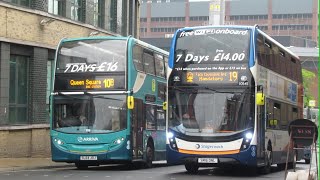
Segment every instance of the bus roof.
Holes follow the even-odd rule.
[[[235,25],[217,25],[213,26],[199,26],[189,27],[185,27],[177,30],[180,31],[184,31],[196,29],[212,28],[217,28],[221,27],[226,28],[232,28],[247,29],[254,29],[255,27],[256,26],[251,26]]]
[[[103,39],[107,39],[105,40],[109,39],[124,40],[128,39],[130,36],[129,37],[117,36],[94,36],[90,37],[86,37],[72,38],[65,38],[60,41],[63,42],[77,41],[82,40],[90,40]]]
[[[153,49],[167,55],[169,55],[169,52],[166,51],[157,47],[142,41],[135,38],[131,36],[123,37],[125,36],[93,36],[91,37],[70,38],[66,38],[62,39],[60,43],[59,44],[61,43],[73,41],[90,40],[104,40],[102,39],[109,40],[127,40],[131,39],[135,41],[137,43],[141,45],[150,49]]]
[[[169,55],[169,52],[166,51],[162,49],[147,43],[140,40],[134,38],[135,42],[138,44],[151,49],[154,49],[164,54]]]

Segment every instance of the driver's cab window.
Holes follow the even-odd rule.
[[[55,116],[57,119],[57,123],[58,127],[65,127],[78,126],[85,125],[86,122],[87,124],[88,114],[87,102],[85,101],[81,102],[75,102],[57,105],[56,104],[55,112]]]

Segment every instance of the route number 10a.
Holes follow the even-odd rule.
[[[104,79],[103,84],[104,82],[104,87],[107,88],[115,87],[114,86],[114,79]]]

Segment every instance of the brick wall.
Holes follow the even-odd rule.
[[[50,133],[48,125],[46,106],[47,65],[48,57],[48,52],[55,48],[61,39],[65,37],[82,37],[87,36],[93,31],[99,31],[101,35],[112,35],[106,31],[94,28],[93,26],[76,22],[66,19],[50,15],[42,11],[26,9],[14,6],[0,2],[0,95],[0,158],[5,157],[50,157]],[[9,62],[11,53],[21,53],[29,57],[29,87],[28,108],[29,124],[22,126],[11,126],[8,123],[9,101],[9,81],[10,69]],[[32,5],[37,9],[43,10],[43,4],[47,0],[35,0]],[[53,19],[54,21],[40,25],[40,22],[45,19]]]
[[[112,34],[100,29],[97,29],[92,26],[79,23],[66,19],[53,16],[46,13],[35,10],[24,9],[20,8],[12,8],[0,5],[0,37],[15,40],[32,42],[47,45],[51,47],[55,47],[63,37],[82,37],[87,36],[93,31],[100,31],[100,35],[110,35]],[[40,25],[41,21],[48,18],[55,20],[48,24]]]
[[[30,76],[29,74],[30,80],[29,82],[30,86],[30,90],[32,90],[28,93],[31,95],[29,108],[31,112],[30,113],[31,119],[33,122],[31,123],[38,122],[42,122],[44,123],[48,121],[46,118],[47,118],[46,111],[46,100],[47,78],[47,67],[48,55],[48,51],[47,49],[35,47],[33,50],[33,58],[31,58],[30,67]]]
[[[8,120],[9,100],[9,70],[10,48],[10,44],[8,43],[1,43],[0,41],[0,120],[1,118],[0,124],[6,124],[7,120]],[[2,142],[1,140],[0,143]]]

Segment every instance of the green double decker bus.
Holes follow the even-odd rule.
[[[166,66],[168,59],[168,52],[131,37],[123,37],[108,36],[104,37],[90,37],[70,39],[62,39],[57,48],[56,52],[52,83],[53,87],[50,98],[50,128],[52,161],[59,162],[75,163],[77,168],[82,169],[92,166],[114,163],[132,163],[137,161],[142,162],[147,167],[151,167],[153,161],[166,159],[165,146],[166,129],[165,124],[165,110],[166,90]]]

